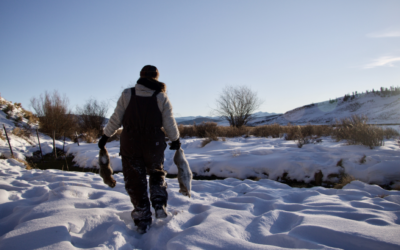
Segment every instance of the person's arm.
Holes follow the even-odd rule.
[[[163,126],[166,132],[168,137],[171,141],[175,141],[179,139],[180,136],[178,128],[175,120],[173,116],[172,107],[172,105],[167,96],[165,93],[161,93],[158,95],[162,95],[159,100],[161,101],[160,109],[162,114]]]
[[[129,102],[130,96],[130,89],[125,89],[121,95],[117,103],[117,105],[105,128],[104,129],[104,134],[108,137],[110,137],[115,134],[116,130],[120,128],[121,127],[124,115],[127,105]]]

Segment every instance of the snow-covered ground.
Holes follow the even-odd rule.
[[[386,140],[385,145],[372,150],[365,146],[348,146],[345,141],[337,142],[325,136],[320,143],[308,144],[299,149],[294,141],[287,141],[281,138],[238,137],[214,141],[201,148],[202,139],[194,138],[182,139],[182,145],[193,172],[205,176],[236,177],[213,181],[193,180],[191,198],[180,195],[177,179],[167,179],[169,196],[168,205],[168,218],[161,220],[154,219],[151,229],[143,236],[137,233],[130,214],[133,208],[124,188],[122,173],[114,175],[118,185],[113,189],[105,185],[99,175],[93,173],[71,172],[55,170],[26,170],[22,164],[13,159],[0,159],[0,249],[205,249],[400,249],[400,191],[388,191],[370,183],[398,185],[400,180],[400,146],[397,139]],[[336,163],[343,158],[344,171],[362,181],[353,181],[341,190],[322,187],[306,188],[292,188],[285,184],[274,181],[287,174],[286,178],[309,182],[314,180],[314,173],[322,171],[324,181],[338,181],[335,175],[343,171]],[[74,154],[78,165],[85,167],[98,166],[98,148],[96,143],[83,143],[79,146],[68,141],[65,146],[69,153]],[[39,149],[35,136],[25,139],[9,134],[16,158],[23,159]],[[118,140],[107,144],[113,169],[122,171]],[[165,168],[171,175],[178,171],[172,161],[174,151],[166,149]],[[44,153],[52,152],[52,138],[39,134]],[[0,110],[0,122],[4,123],[9,132],[15,127],[14,122],[6,118],[4,112]],[[7,142],[0,139],[0,154],[8,158],[10,154]],[[241,180],[249,177],[259,177],[260,181]],[[20,115],[21,110],[16,109],[10,118]],[[55,146],[62,148],[62,142],[57,141]],[[359,162],[365,154],[365,163]]]
[[[167,179],[169,196],[168,205],[169,218],[154,221],[150,229],[144,236],[137,233],[130,217],[132,206],[124,189],[122,173],[114,175],[118,185],[112,189],[103,184],[98,174],[88,173],[68,172],[56,170],[26,170],[15,159],[0,160],[0,249],[185,249],[382,249],[400,249],[400,192],[384,190],[377,186],[354,181],[340,190],[317,187],[306,189],[292,188],[284,184],[269,180],[251,181],[231,178],[213,181],[193,181],[192,199],[178,193],[179,185],[176,179]]]
[[[239,137],[235,138],[227,138],[223,141],[213,141],[201,148],[202,139],[197,138],[181,140],[184,151],[194,174],[205,176],[231,177],[243,179],[253,177],[264,179],[279,180],[286,173],[286,178],[292,180],[303,181],[307,183],[314,180],[315,173],[322,171],[324,182],[338,182],[337,176],[343,171],[348,174],[363,182],[384,185],[400,182],[400,146],[398,141],[393,139],[385,141],[385,145],[371,149],[367,146],[355,145],[346,145],[346,141],[336,142],[329,137],[323,137],[322,142],[314,144],[306,144],[301,149],[297,147],[296,141],[288,141],[282,138],[258,138],[252,136],[248,138]],[[81,147],[76,144],[68,144],[68,153],[74,154],[78,165],[84,167],[98,167],[98,149],[97,144],[80,143]],[[119,141],[114,141],[106,145],[110,155],[111,165],[115,171],[122,171],[122,166],[119,154]],[[174,151],[166,149],[165,154],[165,169],[171,174],[177,174],[177,168],[173,162]],[[336,165],[342,159],[342,168]],[[365,156],[365,162],[360,164],[360,160]]]

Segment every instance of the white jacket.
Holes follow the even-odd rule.
[[[156,97],[158,106],[162,114],[162,118],[163,126],[167,134],[168,138],[172,141],[177,140],[180,136],[178,128],[175,120],[173,116],[172,107],[170,102],[166,93],[160,92]],[[131,89],[127,87],[122,93],[117,103],[117,105],[108,123],[104,129],[104,134],[109,137],[110,137],[121,127],[125,111],[130,101],[131,97]],[[140,84],[135,84],[135,92],[137,96],[148,97],[152,96],[155,91]]]

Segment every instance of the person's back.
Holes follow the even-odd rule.
[[[165,92],[166,88],[165,84],[158,81],[159,74],[157,68],[148,64],[141,71],[141,76],[134,88],[124,90],[118,102],[115,110],[104,130],[104,134],[99,143],[99,148],[104,148],[108,138],[112,136],[122,124],[123,130],[121,137],[120,154],[122,158],[123,171],[126,190],[130,197],[134,208],[131,215],[140,233],[145,233],[152,222],[150,207],[150,202],[155,210],[156,214],[156,218],[163,218],[167,217],[166,207],[168,198],[167,187],[165,180],[166,173],[163,169],[164,155],[164,151],[166,147],[165,135],[161,128],[163,126],[172,143],[170,149],[176,150],[180,148],[179,133],[175,120],[172,114],[172,107]],[[146,172],[150,176],[149,180],[150,184],[150,201],[147,194],[147,187]]]

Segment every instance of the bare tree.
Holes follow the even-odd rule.
[[[65,94],[62,98],[57,91],[50,93],[46,91],[44,95],[42,93],[39,98],[34,98],[30,99],[31,105],[39,119],[39,127],[42,132],[51,135],[55,130],[56,134],[56,138],[61,138],[65,133],[68,137],[76,127],[76,122],[71,112],[68,108],[69,101]]]
[[[106,102],[100,102],[94,99],[90,99],[81,107],[77,107],[77,114],[79,115],[81,132],[86,132],[95,130],[100,136],[106,119],[105,116],[108,110],[108,106]]]
[[[227,120],[231,126],[236,127],[240,127],[247,124],[252,118],[252,115],[256,109],[257,110],[262,103],[262,100],[259,99],[256,92],[251,91],[251,89],[245,86],[241,86],[235,87],[230,86],[224,88],[221,94],[217,100],[217,106],[215,110],[216,114],[222,118]]]

